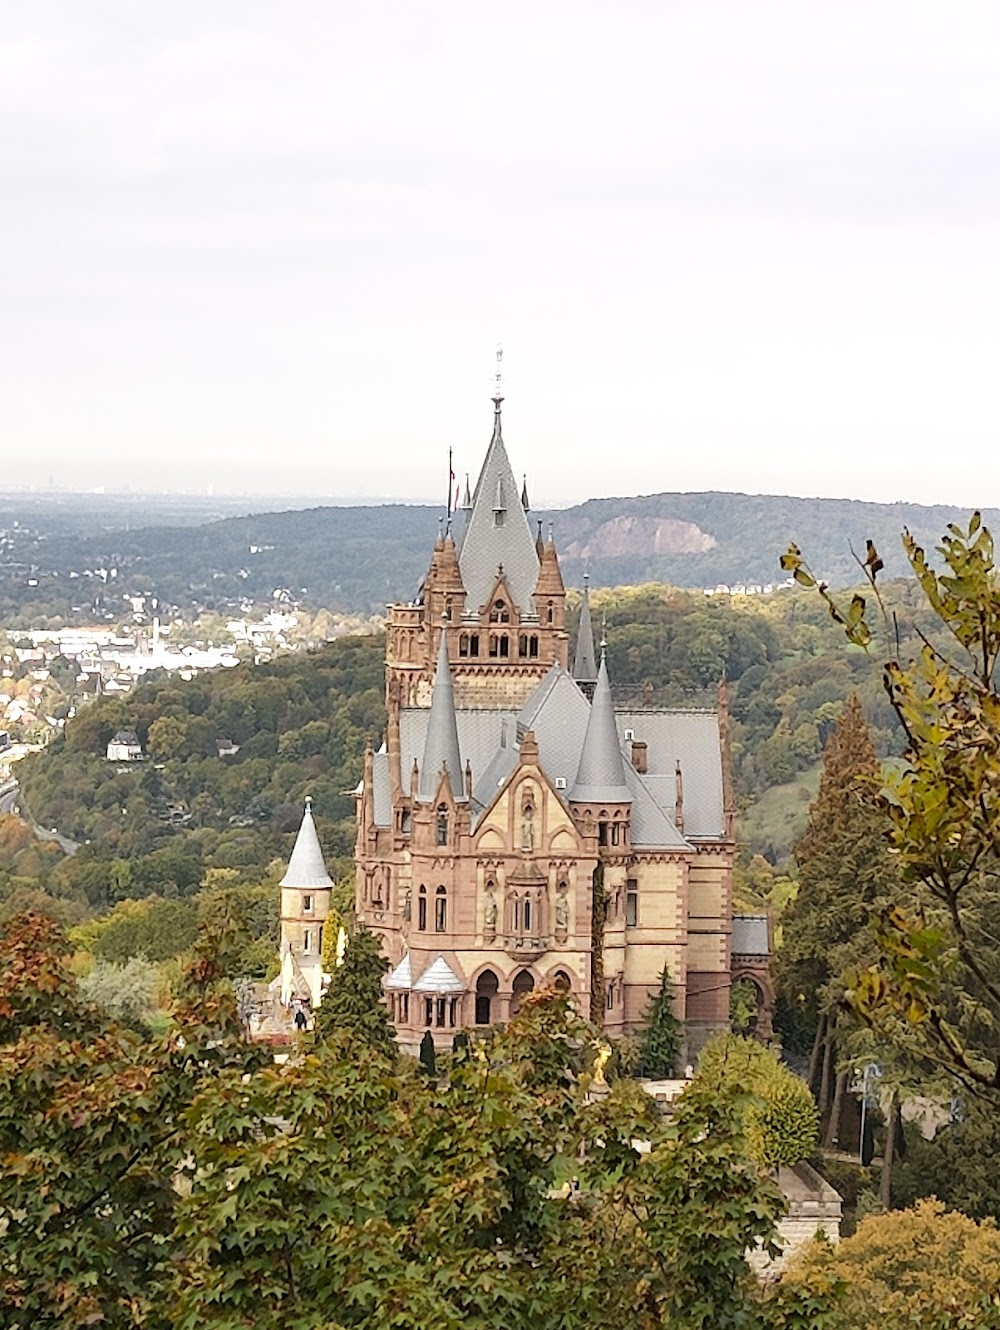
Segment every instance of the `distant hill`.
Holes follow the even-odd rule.
[[[425,572],[441,513],[431,506],[395,504],[327,507],[231,517],[196,526],[158,526],[83,536],[53,533],[17,555],[9,573],[0,567],[0,618],[24,612],[30,599],[51,606],[53,593],[68,590],[59,579],[95,566],[119,569],[118,587],[152,591],[170,605],[228,606],[244,597],[265,601],[280,587],[308,604],[352,612],[378,612],[389,600],[413,596]],[[836,586],[858,581],[850,549],[863,550],[866,537],[874,540],[885,560],[887,576],[907,574],[898,537],[905,526],[931,547],[949,522],[968,519],[968,511],[950,507],[708,492],[597,499],[558,512],[533,514],[531,519],[553,524],[567,585],[580,587],[585,569],[596,586],[620,586],[659,581],[690,588],[778,581],[778,557],[792,539],[802,547],[815,571]],[[26,565],[39,580],[30,597],[23,591]],[[986,510],[985,520],[998,527],[1000,511]]]

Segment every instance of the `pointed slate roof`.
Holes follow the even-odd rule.
[[[569,793],[570,802],[591,802],[632,803],[632,796],[627,784],[610,687],[605,654],[603,650],[595,690],[575,782]]]
[[[592,621],[589,598],[589,578],[585,574],[585,583],[578,630],[573,669],[573,677],[580,683],[594,683],[598,676]]]
[[[459,564],[466,593],[466,612],[475,615],[486,604],[502,564],[508,588],[515,604],[524,613],[533,613],[532,598],[538,577],[539,560],[525,511],[517,499],[518,489],[502,437],[500,409],[501,397],[494,397],[495,410],[494,431],[473,496],[459,556]]]
[[[279,886],[299,889],[329,889],[333,885],[326,869],[311,810],[311,799],[306,798],[305,809],[287,870]]]
[[[447,647],[447,634],[442,628],[439,651],[422,759],[419,765],[418,797],[423,803],[435,798],[443,768],[447,769],[452,795],[457,801],[465,798],[453,689]]]
[[[407,953],[391,973],[383,981],[384,988],[394,990],[409,990],[412,985],[412,968],[409,953]]]
[[[462,993],[466,991],[465,986],[440,954],[412,986],[412,991],[438,994],[455,993]]]

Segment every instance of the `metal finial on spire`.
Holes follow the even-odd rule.
[[[501,343],[498,341],[496,349],[496,360],[495,383],[494,401],[502,401],[502,365],[503,351]]]
[[[305,811],[310,812],[312,808],[312,798],[310,795],[306,795],[304,800],[305,806]]]
[[[602,613],[602,632],[600,644],[602,652],[606,651],[607,645],[607,616],[606,611]]]

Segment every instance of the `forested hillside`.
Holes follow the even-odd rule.
[[[350,855],[353,845],[353,797],[367,738],[378,740],[383,726],[381,637],[343,639],[317,652],[288,655],[271,664],[205,673],[188,682],[151,677],[125,699],[105,699],[83,710],[47,750],[20,763],[18,775],[32,815],[82,844],[78,854],[49,869],[44,882],[50,891],[100,909],[119,899],[150,894],[189,895],[196,891],[208,868],[237,869],[243,881],[261,881],[272,858],[287,857],[306,793],[313,796],[320,833],[332,857]],[[105,748],[113,733],[123,726],[137,731],[149,760],[129,766],[105,761]],[[33,875],[16,859],[0,868],[9,890]],[[239,745],[239,753],[220,758],[216,746],[221,737]]]
[[[165,610],[224,609],[247,599],[270,604],[277,589],[308,607],[363,613],[380,612],[388,601],[412,596],[425,573],[441,513],[437,508],[396,504],[365,507],[327,507],[235,517],[195,527],[162,526],[85,536],[55,533],[15,545],[10,563],[0,562],[0,625],[33,626],[41,619],[72,618],[74,603],[83,615],[91,608],[80,601],[95,590],[75,576],[96,568],[116,569],[114,587],[98,587],[102,610],[125,591],[154,594]],[[531,515],[553,527],[567,585],[579,587],[588,569],[594,584],[612,587],[655,581],[691,588],[780,581],[777,555],[792,539],[807,551],[815,571],[836,586],[851,585],[859,573],[850,553],[872,537],[885,559],[887,576],[907,575],[898,535],[905,525],[931,548],[947,523],[969,515],[953,508],[709,492],[598,499],[560,511]],[[985,520],[1000,526],[1000,514],[984,513]]]
[[[273,859],[287,855],[306,792],[313,796],[324,843],[346,868],[353,841],[353,800],[366,740],[379,742],[383,727],[382,637],[343,639],[316,652],[291,655],[270,664],[199,675],[193,681],[151,677],[125,698],[103,700],[84,708],[46,751],[20,764],[25,802],[38,821],[82,843],[76,857],[61,862],[48,851],[24,845],[0,867],[0,890],[8,893],[33,882],[93,910],[131,896],[193,894],[209,869],[237,869],[243,881],[260,882]],[[595,613],[607,618],[611,677],[621,702],[715,706],[719,679],[728,679],[735,781],[741,808],[740,835],[748,849],[783,865],[808,804],[808,781],[847,697],[859,693],[880,755],[899,751],[895,723],[881,692],[878,658],[849,646],[816,597],[793,591],[738,601],[653,586],[595,593]],[[120,727],[136,730],[149,758],[129,767],[105,761],[108,738]],[[887,587],[903,641],[912,635],[911,583]],[[216,746],[221,738],[239,745],[239,753],[220,757]],[[783,818],[769,806],[778,800]]]

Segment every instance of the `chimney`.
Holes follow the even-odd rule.
[[[683,835],[684,829],[683,795],[683,779],[680,763],[678,759],[675,770],[675,825],[678,831]]]
[[[646,774],[648,770],[648,755],[646,742],[633,740],[631,746],[631,759],[633,767],[639,774]]]

